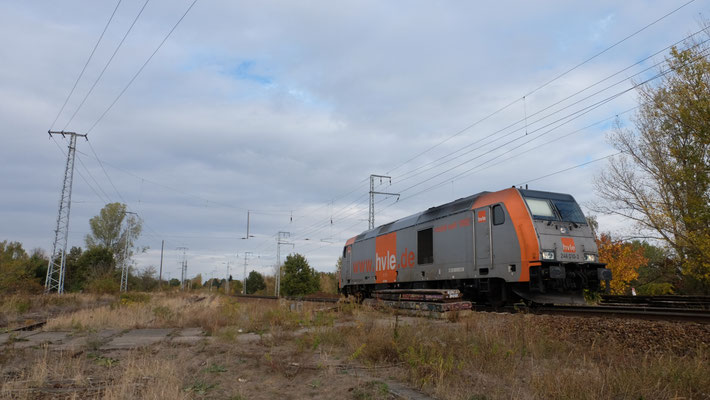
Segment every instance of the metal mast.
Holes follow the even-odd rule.
[[[379,192],[374,190],[375,178],[379,178],[381,184],[383,179],[388,179],[391,186],[391,177],[382,175],[370,174],[370,187],[369,196],[370,200],[369,204],[369,208],[368,229],[373,229],[375,224],[375,219],[374,196],[377,194],[382,195],[393,196],[397,196],[399,200],[400,194],[396,193]]]
[[[250,252],[245,252],[244,257],[244,266],[243,285],[243,294],[247,294],[246,288],[247,272],[247,257],[252,254],[254,253]]]
[[[126,242],[125,242],[123,262],[122,263],[122,268],[120,288],[120,292],[127,292],[127,282],[129,269],[128,256],[128,252],[130,237],[132,226],[132,220],[127,218]],[[139,215],[134,212],[124,211],[124,216],[128,214]]]
[[[186,255],[187,247],[179,247],[175,249],[179,251],[182,250],[182,255],[180,255],[181,275],[181,290],[185,290],[186,288],[186,283],[187,263],[187,259]]]
[[[280,231],[277,236],[277,267],[275,283],[275,294],[278,298],[280,295],[281,269],[281,262],[280,249],[281,245],[289,245],[294,246],[294,244],[290,242],[284,240],[290,237],[290,232],[286,232]]]
[[[60,294],[64,292],[64,282],[66,262],[66,254],[68,239],[72,188],[76,145],[76,137],[82,137],[87,138],[87,134],[78,134],[74,132],[56,131],[48,131],[50,137],[58,133],[64,137],[69,136],[69,143],[62,191],[59,203],[59,208],[52,252],[49,260],[45,284],[45,293],[51,293],[53,290]]]

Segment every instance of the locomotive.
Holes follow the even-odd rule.
[[[484,192],[456,200],[366,231],[348,240],[344,245],[339,290],[346,295],[353,295],[359,298],[370,297],[375,291],[389,289],[458,289],[469,300],[497,305],[522,300],[531,303],[584,303],[583,290],[600,290],[603,282],[608,285],[612,273],[598,259],[598,251],[592,230],[578,204],[571,195],[512,187],[494,192]]]

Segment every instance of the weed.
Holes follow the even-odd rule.
[[[188,393],[194,393],[198,395],[202,396],[206,395],[208,391],[214,389],[218,384],[209,384],[206,382],[199,380],[196,381],[182,390]]]
[[[92,360],[93,360],[96,365],[103,366],[109,368],[113,367],[120,362],[119,361],[119,360],[114,358],[108,357],[93,353],[88,353],[86,357]]]
[[[386,399],[390,397],[389,387],[386,383],[379,381],[370,381],[358,388],[353,391],[353,398],[357,400],[373,400]]]
[[[148,293],[134,292],[128,292],[126,293],[122,293],[119,298],[120,305],[129,305],[139,303],[148,303],[152,297]]]
[[[162,306],[157,306],[153,308],[153,313],[157,319],[163,322],[167,322],[171,321],[174,317],[175,316],[175,312],[167,306],[161,305]]]
[[[210,373],[220,373],[227,372],[227,369],[223,366],[216,364],[211,364],[211,365],[203,370],[203,372]]]

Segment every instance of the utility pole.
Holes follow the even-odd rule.
[[[127,290],[128,269],[129,265],[128,260],[128,251],[132,226],[132,220],[128,219],[127,221],[126,238],[124,250],[124,255],[122,263],[122,269],[120,287],[120,292],[126,292]],[[134,212],[124,211],[124,217],[126,214],[139,215]]]
[[[243,285],[243,294],[247,294],[246,289],[247,268],[247,259],[248,255],[254,254],[251,252],[245,252],[244,257],[244,266]]]
[[[280,295],[281,269],[281,260],[280,251],[281,245],[287,245],[294,246],[294,244],[285,240],[290,237],[290,232],[286,232],[280,231],[277,235],[277,268],[275,282],[275,294],[278,298]]]
[[[255,237],[252,235],[250,235],[250,210],[248,210],[247,217],[247,231],[246,236],[241,238],[242,240],[246,240],[252,237]]]
[[[375,210],[374,197],[376,194],[381,195],[391,196],[395,196],[399,199],[400,193],[395,193],[379,192],[374,190],[374,186],[375,178],[379,178],[381,184],[383,179],[388,179],[391,186],[391,177],[382,175],[370,174],[370,188],[369,195],[370,197],[369,208],[368,229],[374,229],[375,225]]]
[[[87,134],[78,134],[74,132],[56,131],[48,131],[50,136],[59,134],[63,137],[69,136],[69,143],[62,190],[59,202],[59,207],[53,245],[52,253],[49,259],[47,272],[45,282],[45,293],[50,293],[55,290],[58,294],[64,293],[64,282],[66,262],[66,254],[68,239],[72,189],[76,144],[76,137],[83,137],[88,141]]]
[[[161,251],[159,279],[159,290],[162,290],[162,274],[163,260],[164,240],[162,240],[161,243]]]
[[[186,287],[186,278],[187,266],[187,262],[186,251],[189,249],[186,247],[179,247],[175,249],[182,252],[182,254],[180,258],[181,272],[181,290],[185,291]]]
[[[230,274],[229,276],[230,261],[227,261],[227,273],[225,279],[225,294],[228,295],[229,295],[229,280]]]

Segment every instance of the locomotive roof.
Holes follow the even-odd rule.
[[[422,212],[405,217],[364,232],[355,237],[355,241],[358,241],[375,237],[384,234],[427,222],[446,217],[453,214],[472,209],[473,205],[477,198],[491,192],[485,191],[473,195],[455,200],[454,201],[430,208]],[[554,200],[559,200],[576,201],[571,195],[567,194],[542,191],[523,189],[517,189],[523,197],[531,197],[544,198]]]
[[[486,191],[452,201],[438,206],[432,207],[422,212],[405,217],[364,232],[355,237],[355,241],[372,238],[380,235],[427,222],[446,217],[450,215],[471,209],[476,199],[482,195],[490,193]]]

